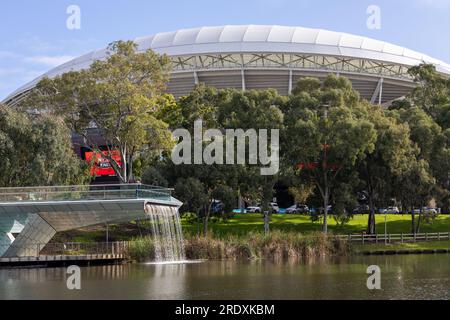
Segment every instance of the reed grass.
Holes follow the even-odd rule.
[[[289,260],[298,261],[316,257],[339,256],[347,255],[350,251],[347,241],[339,239],[332,235],[326,235],[320,232],[304,235],[299,233],[274,231],[267,235],[263,233],[250,233],[245,236],[214,237],[214,235],[206,237],[200,236],[188,236],[185,241],[186,258],[190,260],[242,260],[265,259],[274,261]],[[136,238],[130,242],[130,256],[133,260],[141,262],[154,260],[154,247],[152,237],[145,237],[143,238]]]

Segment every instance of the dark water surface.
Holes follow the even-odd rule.
[[[338,259],[331,261],[318,261],[306,263],[273,263],[264,261],[242,262],[219,261],[180,265],[144,265],[144,264],[82,268],[81,291],[68,291],[66,284],[66,268],[40,269],[0,269],[0,299],[201,299],[368,299],[450,299],[450,255],[410,255],[401,256],[354,257]],[[368,291],[366,284],[368,276],[366,270],[369,265],[378,265],[382,271],[381,281],[382,291]]]

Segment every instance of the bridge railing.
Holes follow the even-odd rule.
[[[120,185],[92,185],[74,186],[40,187],[14,188],[0,188],[0,203],[22,202],[66,201],[89,200],[149,199],[166,200],[171,200],[172,189],[160,187],[137,184],[122,184]]]
[[[74,256],[97,255],[117,255],[128,256],[129,250],[129,242],[124,241],[120,242],[86,243],[54,243],[42,244],[36,243],[27,245],[23,250],[23,256],[30,257],[55,256]],[[10,245],[0,245],[0,252],[6,252]]]

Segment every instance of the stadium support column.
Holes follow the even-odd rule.
[[[373,94],[370,102],[373,104],[375,104],[378,98],[378,104],[380,105],[382,104],[383,86],[384,79],[382,78],[380,78],[376,88]]]
[[[380,82],[379,97],[379,105],[382,105],[383,88],[383,84],[384,80],[382,77],[380,80],[381,84]]]
[[[194,71],[194,75],[193,73],[194,79],[194,83],[196,87],[199,83],[199,79],[198,76],[197,71]]]
[[[290,95],[292,93],[293,87],[293,71],[291,70],[289,70],[289,81],[288,94]]]
[[[246,91],[246,84],[245,77],[245,73],[244,69],[241,69],[241,73],[242,89],[244,91]]]

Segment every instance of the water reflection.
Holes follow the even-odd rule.
[[[0,299],[450,299],[450,255],[445,255],[357,257],[310,261],[302,263],[274,263],[261,261],[243,262],[224,261],[189,264],[155,265],[126,265],[82,268],[82,291],[69,291],[66,287],[66,269],[61,268],[47,269],[22,269],[0,270]],[[369,291],[366,286],[367,275],[366,270],[369,265],[379,265],[382,271],[382,291]]]

